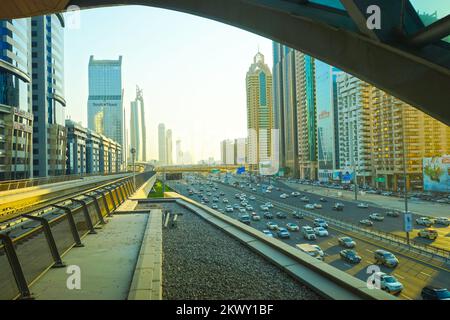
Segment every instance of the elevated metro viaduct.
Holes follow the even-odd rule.
[[[9,19],[61,12],[75,8],[90,8],[120,5],[144,5],[173,10],[196,15],[228,24],[274,40],[310,55],[339,68],[397,97],[445,123],[450,125],[450,109],[444,102],[450,101],[450,44],[443,39],[450,34],[450,14],[427,26],[422,21],[409,0],[332,0],[328,1],[308,0],[44,0],[3,0],[0,4],[0,19]],[[379,6],[380,28],[371,30],[367,26],[367,21],[373,14],[372,5]],[[8,67],[0,65],[4,70]]]
[[[194,172],[204,172],[208,173],[217,171],[222,172],[236,172],[237,168],[245,167],[245,171],[247,172],[247,166],[235,165],[220,165],[216,166],[194,165],[183,165],[181,166],[161,166],[155,167],[154,171],[161,173],[171,173]]]

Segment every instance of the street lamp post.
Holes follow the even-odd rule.
[[[407,178],[406,157],[406,145],[405,141],[406,137],[405,132],[405,127],[404,115],[402,118],[403,139],[402,143],[403,153],[403,166],[404,186],[404,199],[405,211],[404,215],[406,216],[408,213],[408,197],[407,182]],[[405,230],[406,232],[407,244],[410,245],[410,238],[409,231]]]
[[[130,149],[132,156],[132,164],[133,176],[133,180],[134,188],[136,189],[135,172],[135,156],[136,150],[135,148],[131,148],[131,151]]]

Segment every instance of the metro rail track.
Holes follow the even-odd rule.
[[[104,181],[90,183],[82,187],[76,186],[77,190],[73,191],[74,188],[70,188],[62,191],[64,194],[58,195],[51,194],[52,196],[37,202],[33,200],[19,208],[12,208],[1,213],[0,214],[0,231],[12,226],[23,221],[14,221],[20,219],[23,215],[36,214],[37,211],[40,211],[57,204],[62,203],[100,189],[104,189],[130,177],[128,176],[121,177],[105,183]]]

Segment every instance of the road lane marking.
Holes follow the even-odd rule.
[[[366,248],[365,250],[369,252],[373,253],[375,252],[371,250]]]
[[[431,275],[421,271],[420,273],[424,274],[426,276],[431,277]]]
[[[343,264],[348,267],[352,267],[352,266],[346,263]]]
[[[403,294],[400,294],[401,296],[409,300],[413,300],[413,299]]]
[[[394,274],[394,276],[401,279],[406,279],[402,276],[397,274]]]
[[[326,242],[330,245],[334,245],[334,244],[330,242]]]

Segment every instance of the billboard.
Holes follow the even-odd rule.
[[[426,191],[445,192],[450,193],[450,155],[445,155],[440,157],[423,158],[423,182],[424,190]]]
[[[166,173],[165,176],[165,180],[182,180],[182,173]]]

